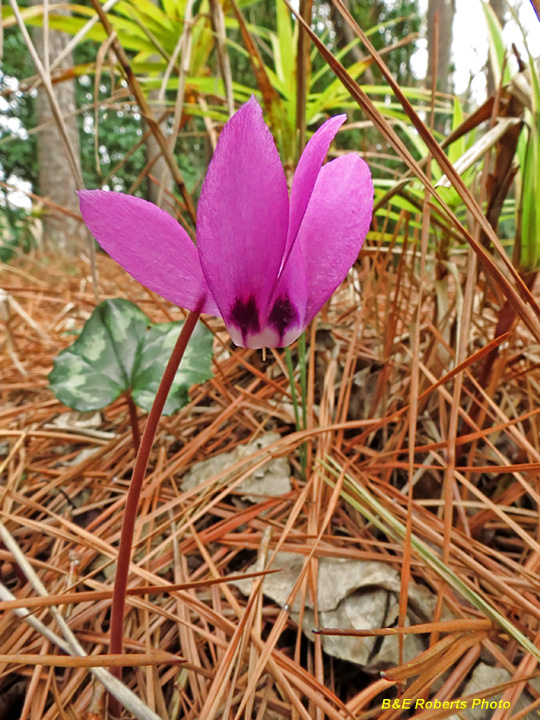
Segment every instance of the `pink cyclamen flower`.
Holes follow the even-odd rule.
[[[271,133],[263,121],[261,108],[253,96],[224,126],[206,176],[198,204],[197,247],[173,217],[145,200],[119,193],[94,190],[80,192],[80,208],[85,223],[103,249],[139,282],[181,307],[222,317],[235,344],[248,348],[283,347],[295,341],[343,280],[357,257],[369,229],[373,203],[373,185],[367,164],[356,154],[346,154],[322,166],[330,144],[347,116],[335,116],[324,123],[309,141],[298,164],[289,197],[285,175]]]

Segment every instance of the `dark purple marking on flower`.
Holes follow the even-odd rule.
[[[239,328],[245,341],[247,334],[256,334],[260,332],[260,324],[259,313],[255,296],[250,294],[250,297],[246,300],[237,297],[230,312],[230,316],[231,322]]]
[[[299,315],[295,306],[287,296],[284,295],[277,298],[268,316],[268,324],[275,328],[279,334],[281,340],[287,329],[292,325],[298,323]]]

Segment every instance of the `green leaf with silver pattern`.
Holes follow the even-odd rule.
[[[77,340],[57,356],[49,378],[50,386],[57,398],[68,407],[84,412],[102,409],[121,395],[130,393],[138,407],[149,410],[153,402],[167,362],[183,325],[177,322],[153,324],[136,305],[124,299],[105,300],[96,307]],[[163,413],[169,416],[189,402],[189,388],[212,377],[212,334],[199,323],[192,336],[174,380]]]

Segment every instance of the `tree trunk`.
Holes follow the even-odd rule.
[[[77,183],[70,169],[63,143],[45,89],[41,86],[38,90],[37,105],[38,126],[42,127],[38,134],[39,194],[53,203],[78,214]],[[54,250],[60,250],[71,255],[78,254],[84,246],[83,233],[80,223],[58,211],[46,207],[43,223],[45,245]],[[54,84],[54,90],[66,127],[69,140],[80,169],[80,151],[76,109],[76,89],[74,80],[68,80]],[[48,59],[45,58],[45,48],[43,28],[38,27],[33,30],[33,42],[43,64],[47,68],[68,44],[71,36],[58,31],[48,30]],[[54,72],[71,67],[74,62],[70,53]],[[42,5],[41,0],[31,0],[36,5]]]
[[[429,0],[428,11],[428,69],[427,80],[429,89],[432,85],[436,58],[436,89],[442,92],[450,92],[452,88],[451,50],[452,42],[452,30],[455,11],[455,0]],[[438,40],[435,36],[435,19],[438,15]]]

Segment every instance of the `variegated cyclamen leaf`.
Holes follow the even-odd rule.
[[[135,370],[133,380],[133,399],[139,407],[149,410],[155,397],[164,369],[164,358],[168,360],[179,334],[179,323],[172,322],[153,325],[146,335],[145,342],[141,347],[140,364]],[[163,411],[164,415],[171,415],[188,402],[188,389],[212,377],[211,366],[213,351],[213,336],[200,322],[196,327],[191,337],[174,380]]]
[[[115,299],[105,301],[96,307],[77,340],[57,357],[49,377],[51,388],[59,400],[69,407],[83,412],[102,409],[122,394],[131,393],[136,404],[147,410],[151,407],[167,362],[181,329],[181,323],[153,324],[137,306],[127,300]],[[175,379],[164,410],[164,414],[174,413],[189,401],[188,391],[190,387],[211,377],[212,334],[200,325],[195,330]]]

